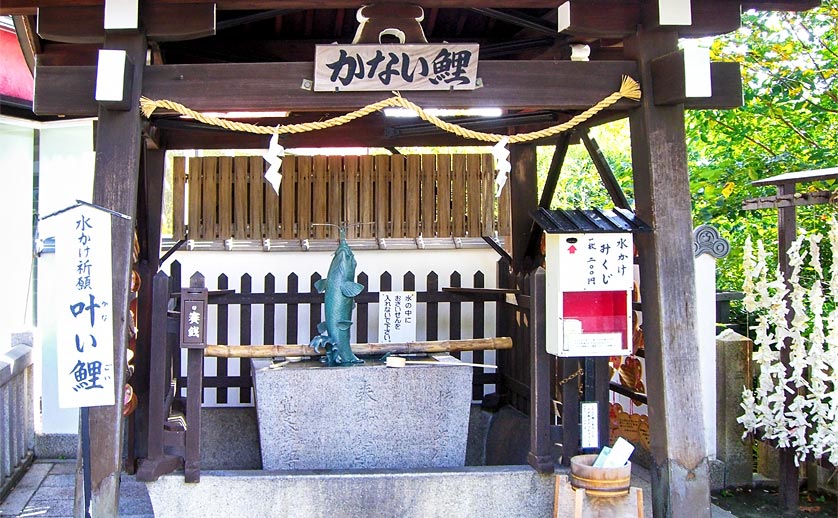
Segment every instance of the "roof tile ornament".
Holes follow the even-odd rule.
[[[726,257],[730,251],[730,243],[725,239],[721,237],[718,231],[715,227],[708,225],[701,225],[695,229],[693,233],[694,241],[694,254],[696,258],[705,253],[719,259]]]

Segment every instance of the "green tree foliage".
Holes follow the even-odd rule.
[[[613,204],[587,151],[578,139],[569,148],[551,204],[551,208],[571,209],[580,208],[612,208]],[[627,198],[633,203],[633,191],[629,126],[627,118],[594,128],[588,133],[592,139],[603,151],[610,167]],[[543,188],[556,146],[544,146],[538,148],[537,160],[539,176],[539,191]]]
[[[742,211],[743,200],[777,194],[773,187],[753,187],[751,182],[783,173],[833,167],[838,167],[838,0],[823,0],[821,7],[803,12],[743,12],[741,29],[709,42],[713,61],[735,61],[740,63],[743,76],[744,105],[738,109],[687,111],[686,124],[690,181],[695,225],[713,224],[732,245],[731,254],[719,264],[718,289],[739,291],[742,286],[742,246],[747,235],[771,245],[777,241],[777,212],[773,209]],[[572,145],[569,151],[552,204],[553,208],[584,208],[613,206],[583,145]],[[630,142],[627,120],[592,129],[591,134],[598,142],[629,199],[633,198],[631,173]],[[798,207],[798,227],[824,232],[835,206]],[[543,184],[554,148],[544,147],[539,154],[539,170]],[[838,182],[824,182],[819,184],[800,184],[799,189],[836,190]]]
[[[741,252],[746,235],[772,243],[776,242],[776,210],[745,211],[741,209],[744,199],[777,194],[773,187],[754,188],[750,182],[783,173],[838,166],[838,25],[838,0],[824,0],[820,8],[803,12],[743,12],[743,28],[712,42],[711,59],[718,61],[738,61],[743,73],[744,107],[731,110],[692,111],[687,114],[688,147],[694,218],[696,224],[713,223],[732,243],[732,253],[720,266],[719,287],[723,289],[742,289]],[[799,227],[825,231],[828,215],[835,209],[825,206],[798,209]],[[835,181],[819,184],[800,184],[799,189],[836,189]]]

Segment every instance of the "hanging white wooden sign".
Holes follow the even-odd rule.
[[[66,408],[111,405],[115,404],[112,305],[111,214],[87,205],[81,205],[56,217],[55,258],[56,270],[55,301],[57,305],[57,370],[59,407]]]
[[[478,44],[402,44],[380,45],[371,44],[339,45],[316,45],[314,84],[314,91],[383,91],[406,90],[472,90],[477,88]]]

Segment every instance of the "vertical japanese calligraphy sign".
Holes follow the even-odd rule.
[[[478,87],[477,75],[479,44],[392,44],[386,45],[357,44],[353,45],[317,45],[315,57],[314,91],[382,91],[405,90],[472,90]]]
[[[206,324],[208,297],[208,290],[204,288],[189,287],[182,290],[181,295],[181,347],[191,349],[202,349],[206,347]]]
[[[114,405],[115,399],[113,335],[111,212],[84,203],[55,215],[55,242],[57,325],[57,379],[59,407],[66,408]]]
[[[417,300],[416,291],[382,291],[379,295],[379,331],[378,335],[380,343],[408,343],[416,341]]]

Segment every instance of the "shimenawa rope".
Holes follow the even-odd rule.
[[[641,96],[640,85],[630,76],[623,76],[620,89],[566,122],[537,131],[509,136],[498,134],[473,131],[458,125],[446,122],[437,117],[426,112],[420,107],[402,96],[397,92],[391,97],[346,114],[322,121],[276,126],[264,126],[233,121],[227,119],[205,115],[176,102],[168,100],[154,100],[142,97],[140,101],[142,111],[146,118],[150,118],[154,111],[159,108],[173,111],[181,115],[190,117],[203,123],[235,131],[266,135],[296,133],[300,133],[339,126],[389,107],[402,107],[413,111],[422,119],[446,131],[462,137],[489,142],[498,142],[508,136],[508,143],[520,143],[549,137],[568,130],[587,120],[597,113],[623,99],[639,100]]]

